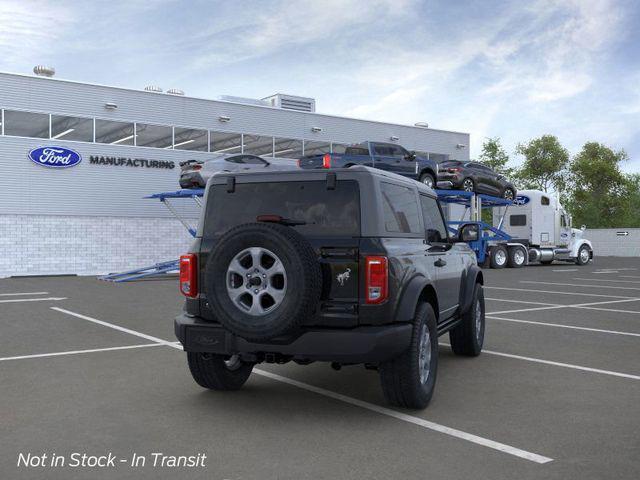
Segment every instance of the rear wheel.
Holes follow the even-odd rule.
[[[201,386],[208,389],[223,391],[237,390],[242,387],[249,377],[254,365],[251,363],[245,363],[237,356],[227,356],[195,352],[188,352],[187,356],[189,368],[193,378]]]
[[[455,355],[470,356],[478,356],[481,352],[483,346],[485,331],[485,307],[483,289],[481,283],[476,283],[473,293],[473,297],[471,306],[468,311],[462,315],[462,322],[455,328],[449,332],[451,347]]]
[[[379,369],[382,388],[387,402],[395,406],[418,409],[426,408],[433,394],[437,373],[438,351],[438,340],[435,314],[431,305],[427,303],[421,303],[417,308],[414,320],[412,337],[410,345],[406,352],[394,359],[380,364]]]
[[[520,268],[524,266],[526,262],[526,252],[524,248],[519,246],[509,247],[508,252],[508,267],[513,268]]]
[[[430,188],[434,188],[435,186],[435,180],[433,175],[429,173],[425,173],[420,176],[420,177],[419,181],[424,184]]]
[[[497,245],[490,248],[490,264],[491,268],[500,269],[505,267],[507,263],[508,259],[508,253],[506,248],[502,245]]]
[[[461,186],[463,191],[471,192],[475,191],[475,186],[474,181],[470,178],[465,178],[463,181]]]
[[[503,192],[503,198],[507,200],[514,200],[515,196],[515,193],[513,189],[509,187],[507,187]]]

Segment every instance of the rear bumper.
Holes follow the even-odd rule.
[[[396,357],[405,351],[410,343],[412,328],[409,323],[400,323],[382,326],[366,326],[349,329],[304,329],[296,338],[286,339],[275,339],[270,343],[254,343],[232,334],[218,324],[183,314],[175,318],[175,334],[183,346],[185,351],[213,353],[226,355],[243,354],[263,355],[273,353],[301,360],[326,361],[348,363],[376,363]]]

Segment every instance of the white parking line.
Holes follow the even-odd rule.
[[[58,301],[65,300],[68,298],[66,297],[46,297],[48,298],[44,298],[16,299],[6,299],[0,300],[0,303],[14,303],[27,302],[50,301]]]
[[[13,296],[32,295],[46,295],[50,293],[48,292],[27,292],[25,293],[4,293],[0,294],[0,296]]]
[[[579,269],[554,269],[553,272],[570,272],[579,271]]]
[[[487,315],[486,318],[503,321],[510,322],[528,324],[546,326],[570,329],[580,330],[592,332],[603,333],[627,336],[640,337],[640,333],[625,332],[601,329],[592,328],[569,325],[558,324],[545,322],[522,320],[518,319],[504,318],[498,317],[491,315]]]
[[[567,308],[571,305],[554,305],[552,306],[539,307],[531,308],[517,309],[502,311],[490,312],[486,312],[486,315],[493,315],[510,313],[529,312],[554,309]]]
[[[627,298],[629,299],[613,300],[576,304],[563,305],[557,304],[558,305],[551,304],[545,307],[529,308],[509,310],[504,311],[488,312],[485,314],[490,315],[494,315],[510,313],[526,312],[565,308],[581,308],[613,312],[636,313],[640,313],[640,312],[627,310],[620,310],[605,308],[599,308],[594,305],[605,305],[615,303],[622,303],[640,301],[640,298]]]
[[[534,281],[520,280],[519,283],[551,285],[566,286],[571,286],[589,288],[613,288],[623,290],[640,290],[640,287],[626,287],[607,285],[596,285],[584,284],[564,283],[544,282],[538,281]]]
[[[565,295],[596,297],[616,298],[621,299],[631,299],[635,300],[636,297],[604,294],[586,293],[567,292],[557,291],[538,290],[518,288],[505,287],[487,286],[482,287],[484,290],[491,289],[526,292],[533,293],[543,293]]]
[[[477,444],[540,464],[551,462],[553,459],[488,439],[409,415],[384,407],[373,404],[304,383],[259,369],[254,369],[253,372],[259,375],[344,402],[417,425]],[[139,332],[57,307],[49,307],[53,310],[124,332],[153,341],[159,344],[182,350],[180,344],[176,342],[171,342]]]
[[[48,357],[71,355],[100,352],[144,348],[148,347],[165,346],[160,343],[152,343],[150,344],[145,344],[125,346],[91,349],[84,350],[68,351],[49,353],[28,355],[9,357],[0,358],[0,361],[5,361],[26,359]]]
[[[554,459],[523,450],[501,443],[459,430],[455,429],[417,417],[405,414],[392,409],[366,402],[331,391],[259,369],[253,369],[256,374],[312,392],[381,414],[451,436],[537,463],[542,464],[553,461]]]
[[[640,276],[634,275],[621,275],[618,277],[623,278],[640,278]]]
[[[536,358],[488,350],[483,349],[482,352],[487,354],[509,358],[517,359],[536,363],[545,364],[594,373],[604,374],[611,376],[626,378],[634,380],[640,380],[640,376],[619,372],[605,370],[565,363],[552,361]],[[450,347],[450,344],[444,343],[439,343],[439,345],[448,346]]]
[[[493,301],[506,302],[513,303],[530,304],[534,305],[551,306],[555,306],[558,304],[539,302],[526,301],[518,300],[507,299],[501,298],[497,298],[485,297],[485,300]],[[486,288],[488,287],[483,287]]]
[[[585,281],[583,280],[590,281],[603,281],[617,283],[629,283],[636,284],[640,283],[640,281],[624,280],[604,279],[600,278],[596,279],[590,278],[586,278],[574,277],[573,280],[580,280]]]

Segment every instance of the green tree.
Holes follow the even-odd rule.
[[[508,177],[513,176],[514,169],[508,166],[510,158],[502,145],[499,137],[491,137],[485,139],[482,147],[482,151],[478,159],[479,162],[491,168],[497,172]]]
[[[516,153],[524,156],[524,161],[521,167],[516,173],[516,177],[521,187],[539,189],[547,192],[552,189],[559,191],[563,190],[565,186],[566,171],[569,161],[569,151],[563,147],[554,135],[544,135],[517,146]]]
[[[568,207],[572,213],[576,224],[586,224],[593,227],[610,227],[623,226],[631,220],[632,202],[637,200],[640,182],[637,178],[625,175],[620,169],[620,163],[627,160],[627,155],[623,150],[615,151],[605,145],[595,142],[588,142],[572,160],[569,169]]]

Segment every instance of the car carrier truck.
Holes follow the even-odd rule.
[[[528,263],[551,264],[554,260],[572,262],[582,266],[593,259],[593,250],[591,242],[583,237],[585,226],[578,229],[572,227],[572,219],[555,196],[536,190],[519,191],[512,205],[498,208],[497,215],[493,215],[493,226],[511,237],[508,241],[490,246],[489,256],[493,260],[492,264],[506,262],[509,266],[518,267]]]

